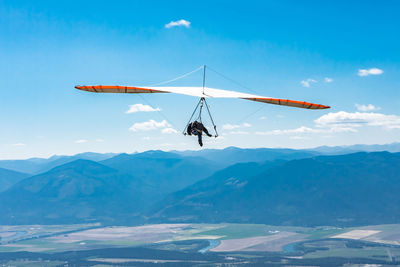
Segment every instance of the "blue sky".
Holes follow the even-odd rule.
[[[281,147],[304,148],[326,145],[380,144],[400,141],[400,51],[400,17],[400,3],[396,1],[115,1],[3,1],[0,6],[0,118],[2,126],[0,133],[0,158],[46,157],[55,154],[72,154],[86,151],[105,152],[131,152],[152,149],[174,150],[199,149],[195,139],[174,133],[165,133],[167,127],[181,132],[198,100],[192,97],[175,95],[92,94],[75,90],[74,85],[104,84],[135,85],[147,85],[175,78],[204,64],[248,87],[243,88],[211,72],[207,72],[207,85],[211,87],[253,93],[268,96],[315,102],[332,106],[329,110],[304,110],[239,100],[210,99],[209,103],[220,133],[220,138],[207,140],[206,148],[221,148],[229,146],[250,147]],[[201,71],[169,85],[201,86]],[[126,113],[130,106],[136,104],[150,105],[162,112],[142,112]],[[184,20],[183,26],[176,22],[167,28],[168,23]]]

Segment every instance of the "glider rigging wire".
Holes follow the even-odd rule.
[[[206,69],[206,65],[204,65],[203,68],[203,93],[204,95],[205,81]]]
[[[190,122],[199,109],[199,115],[198,119],[201,121],[202,110],[204,105],[205,104],[215,131],[215,137],[219,136],[218,135],[215,124],[210,111],[206,98],[231,98],[247,100],[265,103],[313,110],[326,109],[330,108],[330,106],[302,101],[278,98],[240,92],[207,87],[206,86],[206,65],[205,65],[185,74],[170,80],[155,84],[158,85],[170,83],[188,76],[202,69],[203,71],[203,86],[194,87],[184,86],[179,87],[175,86],[150,86],[146,87],[130,86],[108,85],[78,85],[74,87],[80,90],[97,93],[129,93],[138,94],[147,102],[140,94],[149,93],[173,93],[199,97],[200,99],[189,121]],[[230,78],[210,68],[207,68],[225,79],[246,89],[254,92],[253,90]],[[262,107],[249,115],[245,116],[242,120],[258,112]],[[159,113],[169,121],[171,121],[161,112]],[[187,127],[188,125],[184,129],[184,134]]]
[[[187,135],[187,129],[197,111],[198,111],[198,115],[196,117],[196,121],[200,121],[198,122],[202,123],[202,112],[204,104],[205,104],[207,111],[208,114],[213,125],[213,130],[214,128],[215,133],[214,137],[219,137],[218,132],[216,128],[217,127],[215,124],[212,116],[207,102],[205,98],[203,97],[202,97],[196,106],[185,127],[182,132],[183,135]]]
[[[201,66],[189,72],[175,78],[165,81],[150,85],[148,86],[155,86],[167,84],[181,79],[186,77],[200,70],[205,68],[205,66]],[[172,122],[162,111],[158,110],[157,110],[160,115],[168,121],[175,127],[175,123]],[[155,109],[153,105],[140,94],[138,95],[149,105],[154,109]],[[204,91],[204,85],[205,85],[203,81],[203,93]],[[203,78],[204,80],[204,77]],[[193,114],[192,115],[193,117]]]
[[[254,93],[258,94],[259,93],[246,86],[234,80],[219,72],[210,67],[207,68],[223,78],[237,85]]]
[[[225,75],[217,71],[210,67],[208,67],[208,69],[225,79],[237,85],[254,93],[258,94],[259,93],[246,86],[240,83]],[[264,109],[265,106],[261,106],[263,107],[259,108],[253,112],[250,113],[246,115],[241,119],[236,122],[236,124],[238,124],[242,122],[244,120],[259,112],[260,110]]]
[[[186,135],[187,133],[187,129],[189,125],[192,121],[192,119],[197,110],[199,109],[199,113],[196,120],[202,123],[202,112],[204,104],[206,106],[208,114],[213,125],[213,126],[215,133],[214,137],[218,137],[218,133],[213,119],[207,102],[205,98],[206,97],[201,97],[200,100],[196,106],[196,107],[191,116],[188,122],[183,130],[183,134]],[[203,83],[202,90],[203,95],[205,95],[204,91],[205,89],[206,68],[206,65],[204,65],[202,66],[203,70]]]
[[[178,80],[186,77],[204,68],[204,66],[201,66],[199,67],[194,70],[182,75],[177,77],[170,80],[165,81],[158,83],[150,85],[148,86],[157,86],[167,84]],[[204,88],[204,85],[203,86]]]

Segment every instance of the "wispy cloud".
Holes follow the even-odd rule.
[[[308,87],[306,88],[310,87],[311,83],[317,83],[317,81],[313,79],[309,78],[305,80],[303,80],[300,82],[303,87]]]
[[[257,135],[279,135],[297,133],[295,134],[308,133],[318,133],[322,131],[319,129],[315,129],[304,126],[301,126],[301,127],[293,129],[277,130],[268,131],[264,132],[256,132]]]
[[[180,19],[182,20],[172,21],[165,25],[165,28],[180,27],[184,27],[189,28],[191,23],[192,22],[182,19]]]
[[[296,134],[297,136],[305,134],[309,134],[322,133],[327,134],[331,133],[358,132],[358,128],[363,126],[380,127],[388,130],[395,129],[400,129],[400,116],[394,115],[389,115],[378,113],[357,112],[351,113],[343,111],[341,111],[334,113],[329,113],[322,116],[314,121],[315,127],[312,128],[304,126],[293,129],[275,130],[263,132],[256,132],[257,135],[277,135]]]
[[[174,145],[170,143],[163,143],[159,145],[163,147],[169,147]]]
[[[169,127],[170,128],[166,128],[162,129],[161,133],[162,132],[164,134],[174,134],[179,132],[174,129]]]
[[[232,131],[230,132],[229,133],[229,134],[236,135],[246,135],[250,133],[246,131]]]
[[[368,111],[373,111],[380,110],[380,108],[375,106],[371,104],[365,105],[361,104],[357,104],[357,102],[355,105],[357,109],[357,110],[365,112]]]
[[[363,76],[374,75],[379,75],[383,73],[383,70],[382,70],[378,68],[371,68],[369,69],[360,69],[358,70],[358,74],[356,75],[363,77]]]
[[[80,140],[76,140],[75,143],[80,144],[85,143],[88,141],[84,139],[78,139]]]
[[[125,113],[127,114],[139,112],[148,112],[161,111],[161,109],[159,108],[154,108],[148,105],[140,104],[133,104],[135,105],[130,105],[128,110]]]
[[[26,144],[24,143],[13,143],[15,144],[11,144],[11,146],[20,147],[26,146]]]
[[[301,127],[293,129],[277,130],[268,131],[264,132],[257,132],[254,134],[261,135],[276,135],[297,134],[302,134],[319,133],[317,134],[324,133],[331,133],[336,132],[334,133],[343,132],[356,132],[358,131],[350,127],[337,127],[321,128],[310,128],[305,126],[301,126]]]
[[[104,140],[104,139],[99,138],[95,140],[95,141],[100,143],[105,141]]]
[[[241,128],[246,128],[251,127],[251,124],[247,123],[242,123],[244,124],[225,124],[221,127],[225,130],[231,130]]]
[[[375,113],[371,112],[370,113],[362,112],[357,112],[351,113],[343,111],[341,111],[334,113],[329,113],[318,118],[315,122],[318,127],[324,127],[337,128],[344,127],[355,128],[360,127],[364,125],[370,126],[383,127],[387,129],[400,129],[400,116],[394,115],[388,115],[379,113]]]
[[[302,140],[309,139],[309,138],[302,136],[294,136],[290,137],[290,139],[295,140]]]
[[[151,120],[144,122],[138,123],[134,123],[129,129],[130,131],[135,132],[140,131],[144,131],[155,130],[155,129],[171,127],[171,125],[165,120],[158,122],[154,120],[151,119]]]
[[[329,83],[333,82],[333,79],[328,77],[325,77],[324,80],[325,83]]]

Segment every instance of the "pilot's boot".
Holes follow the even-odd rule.
[[[200,133],[198,136],[198,142],[201,147],[203,146],[202,139],[202,137]]]

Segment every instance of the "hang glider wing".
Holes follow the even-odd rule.
[[[290,100],[259,96],[255,95],[232,91],[218,89],[205,87],[203,91],[203,87],[142,87],[120,86],[112,86],[97,85],[93,86],[75,86],[76,89],[92,92],[101,93],[172,93],[181,94],[199,97],[212,98],[237,98],[272,104],[301,108],[312,109],[325,109],[330,108],[329,106],[301,101]]]

